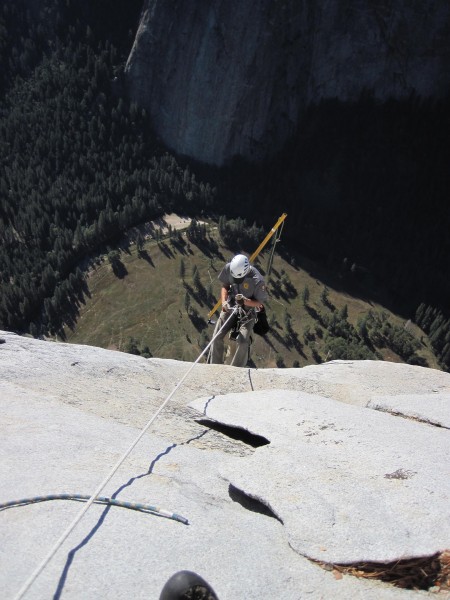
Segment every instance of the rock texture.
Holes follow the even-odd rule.
[[[415,420],[450,429],[450,395],[436,393],[430,394],[400,395],[393,397],[382,397],[374,398],[368,403],[368,407],[387,412],[396,415],[402,415]]]
[[[404,558],[432,555],[447,548],[450,540],[450,482],[442,475],[450,461],[450,432],[358,407],[346,405],[327,398],[285,390],[272,390],[222,396],[192,403],[200,413],[223,424],[243,428],[268,439],[270,444],[256,450],[253,455],[229,463],[220,471],[232,485],[271,508],[283,523],[290,546],[303,556],[332,563],[388,562]],[[446,397],[446,408],[450,414],[450,403]]]
[[[259,160],[276,151],[292,132],[298,122],[299,110],[322,99],[335,98],[345,101],[357,101],[362,91],[370,91],[379,99],[406,98],[413,92],[422,96],[441,96],[449,92],[448,71],[450,64],[450,6],[447,0],[435,0],[431,3],[358,0],[352,3],[302,0],[223,0],[182,2],[178,0],[146,0],[135,42],[126,66],[126,81],[132,98],[149,110],[156,130],[168,146],[180,153],[208,163],[221,165],[238,154],[252,160]]]
[[[174,572],[184,569],[196,571],[214,587],[220,599],[324,598],[365,600],[423,598],[426,593],[402,590],[374,580],[365,580],[324,570],[314,562],[373,560],[382,561],[437,552],[450,546],[448,465],[450,432],[444,427],[409,418],[411,411],[418,412],[419,396],[441,408],[426,415],[448,424],[450,375],[432,369],[366,361],[340,361],[302,369],[257,370],[199,364],[101,494],[156,505],[187,517],[189,525],[117,507],[93,505],[27,593],[27,598],[158,598],[163,585]],[[40,495],[63,493],[91,494],[192,364],[143,358],[97,348],[40,341],[0,331],[0,423],[0,503]],[[82,508],[79,503],[55,501],[1,509],[0,586],[4,598],[12,597]],[[265,436],[270,443],[255,449],[235,433],[246,430]],[[220,423],[233,426],[232,435],[221,429]],[[380,402],[390,411],[379,411]]]

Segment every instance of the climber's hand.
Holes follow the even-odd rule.
[[[244,306],[244,303],[247,298],[241,294],[238,294],[235,296],[236,302],[239,306]]]
[[[230,304],[229,305],[228,301],[226,301],[222,303],[222,311],[226,313],[228,313],[232,310]]]

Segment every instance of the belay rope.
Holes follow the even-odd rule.
[[[86,504],[69,526],[57,541],[39,565],[26,581],[15,597],[15,600],[20,600],[25,594],[73,530],[81,520],[92,504],[98,500],[99,495],[104,488],[114,475],[122,464],[132,451],[161,412],[181,386],[184,381],[205,353],[209,350],[215,339],[222,331],[228,323],[229,319],[233,317],[236,311],[237,307],[233,307],[229,317],[200,354],[181,379],[170,394],[166,398],[127,450],[94,492],[88,499]]]
[[[98,496],[94,501],[94,503],[106,505],[112,505],[157,515],[181,522],[185,524],[189,524],[188,520],[182,516],[152,505],[119,500],[109,497]],[[89,500],[90,496],[77,494],[69,494],[54,494],[21,499],[0,504],[0,510],[41,502],[57,500],[64,500],[85,501]]]

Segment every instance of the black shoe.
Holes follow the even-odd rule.
[[[174,574],[166,583],[161,593],[159,600],[218,600],[214,591],[208,583],[195,573],[190,571],[181,571]]]

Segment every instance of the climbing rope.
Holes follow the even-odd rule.
[[[73,530],[81,520],[90,507],[95,501],[101,492],[117,471],[167,404],[172,398],[187,377],[205,353],[209,350],[215,339],[227,325],[229,320],[235,314],[236,308],[233,309],[228,318],[218,332],[214,334],[211,340],[197,358],[177,384],[174,389],[166,398],[127,450],[94,492],[89,498],[84,507],[54,545],[49,552],[21,588],[14,600],[20,600],[53,557]]]
[[[232,311],[223,325],[218,329],[221,320],[217,320],[214,331],[214,336],[209,345],[209,351],[207,357],[207,363],[211,364],[212,354],[212,344],[214,340],[224,328],[234,314],[236,314],[237,318],[236,322],[230,330],[230,339],[232,339],[232,333],[238,331],[241,326],[246,324],[253,319],[257,320],[257,315],[258,309],[252,308],[246,311],[243,307],[241,300],[243,300],[244,296],[238,293],[239,294],[233,294],[235,300],[240,300],[232,307]],[[249,359],[250,357],[250,347],[249,349]]]
[[[118,500],[113,498],[100,496],[94,499],[94,503],[106,505],[111,505],[157,515],[165,517],[185,524],[189,524],[188,519],[180,515],[152,505]],[[4,503],[0,503],[0,510],[20,506],[48,501],[59,500],[71,500],[83,502],[89,500],[90,496],[86,495],[72,494],[51,494],[53,495],[39,496],[11,501]]]

